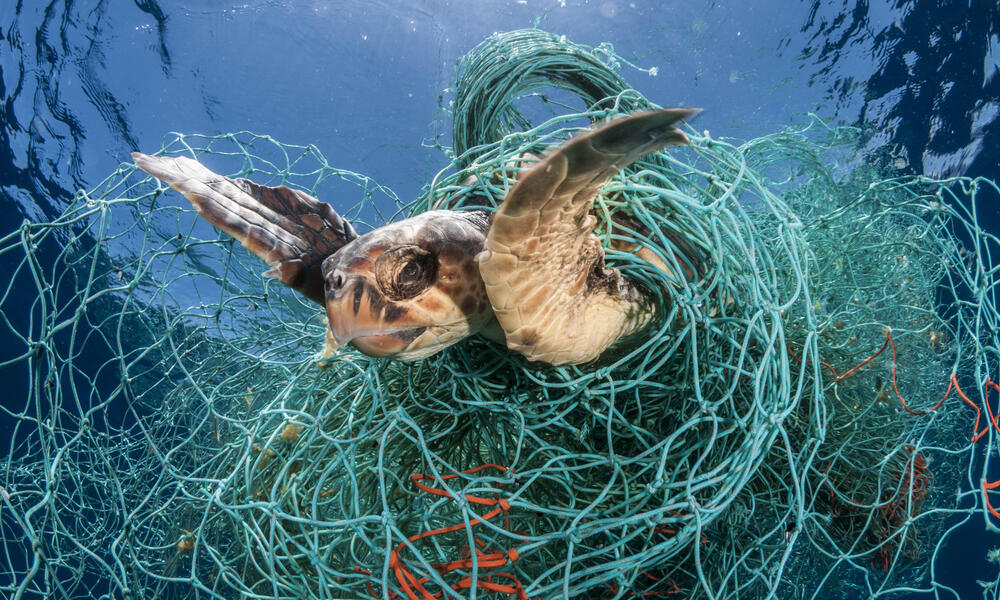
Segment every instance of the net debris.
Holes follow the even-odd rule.
[[[534,364],[485,340],[471,339],[413,364],[370,358],[350,350],[320,360],[325,324],[313,305],[266,279],[256,258],[205,224],[182,198],[126,164],[91,191],[81,191],[59,219],[23,226],[0,239],[11,282],[0,302],[5,334],[16,340],[0,363],[25,392],[2,403],[13,428],[0,464],[0,592],[10,598],[650,598],[879,597],[940,586],[935,568],[948,530],[971,518],[1000,525],[987,470],[1000,432],[997,375],[997,238],[979,226],[981,204],[997,201],[998,185],[983,179],[934,180],[867,165],[857,159],[858,131],[816,120],[743,143],[689,131],[692,145],[646,157],[615,177],[596,200],[594,212],[610,262],[654,292],[663,310],[651,327],[587,365],[557,368]],[[245,132],[220,136],[172,135],[160,153],[195,157],[228,175],[296,186],[322,198],[357,198],[354,206],[335,206],[362,231],[395,217],[438,208],[496,208],[522,158],[608,117],[655,106],[623,81],[610,46],[595,50],[534,29],[493,35],[462,60],[452,116],[455,130],[447,165],[416,201],[404,202],[371,178],[330,166],[318,150]],[[683,245],[704,258],[697,277],[671,276],[637,254],[641,248],[668,262]],[[34,289],[30,307],[16,302]]]

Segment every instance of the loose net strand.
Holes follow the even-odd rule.
[[[911,591],[948,593],[937,564],[949,532],[971,519],[994,531],[1000,519],[991,499],[999,484],[986,477],[1000,430],[997,375],[997,237],[981,228],[981,205],[998,201],[998,185],[982,178],[928,179],[857,162],[858,131],[811,119],[805,125],[741,143],[688,131],[692,145],[644,158],[610,181],[595,202],[598,230],[610,262],[653,292],[660,317],[642,333],[615,346],[593,364],[558,368],[538,365],[485,340],[470,339],[416,364],[373,359],[349,350],[321,360],[325,324],[315,306],[261,276],[260,262],[202,221],[182,198],[125,164],[90,192],[80,192],[58,220],[25,224],[0,239],[10,281],[0,305],[8,348],[0,363],[23,390],[1,405],[11,428],[0,470],[0,592],[11,598],[626,598],[771,598],[888,597]],[[419,198],[407,204],[369,177],[332,167],[317,149],[246,132],[216,136],[171,134],[160,153],[195,157],[220,172],[270,185],[289,184],[329,200],[363,232],[400,212],[497,207],[532,154],[589,126],[652,104],[622,79],[609,46],[596,51],[536,29],[492,35],[462,60],[455,94],[453,159]],[[671,268],[668,274],[636,255],[645,247]],[[527,97],[546,111],[517,104]]]

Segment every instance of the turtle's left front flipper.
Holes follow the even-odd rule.
[[[357,237],[353,227],[327,204],[301,191],[284,186],[273,187],[263,186],[242,178],[232,179],[213,172],[197,161],[184,157],[157,157],[135,152],[131,155],[137,167],[161,180],[183,194],[209,223],[235,238],[271,267],[264,275],[273,277],[319,304],[324,305],[324,282],[321,270],[323,260]]]
[[[617,269],[605,267],[603,248],[593,232],[597,220],[590,212],[596,193],[611,176],[642,156],[670,145],[686,144],[689,140],[676,126],[699,112],[695,109],[666,109],[635,114],[609,123],[563,144],[520,178],[494,216],[479,263],[486,290],[509,347],[531,359],[558,365],[590,362],[615,341],[639,330],[653,319],[654,309],[647,291],[621,275]]]

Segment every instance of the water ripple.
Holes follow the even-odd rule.
[[[995,77],[1000,59],[996,30],[1000,23],[1000,7],[995,3],[974,0],[968,3],[896,2],[858,2],[846,8],[842,3],[814,0],[802,31],[810,35],[800,53],[813,85],[825,86],[840,110],[849,113],[859,99],[858,122],[881,134],[879,142],[887,142],[885,132],[891,132],[889,143],[902,148],[908,163],[916,170],[937,177],[968,173],[997,175],[998,151],[982,141],[999,133],[995,108],[1000,96],[1000,78]]]

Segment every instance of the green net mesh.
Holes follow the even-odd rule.
[[[3,356],[4,371],[28,390],[2,407],[13,427],[0,468],[0,591],[11,598],[627,598],[872,597],[940,587],[936,566],[946,532],[968,518],[993,519],[986,468],[1000,429],[989,399],[997,355],[996,238],[978,226],[979,203],[997,201],[998,186],[983,179],[929,180],[858,163],[856,130],[809,124],[742,143],[690,132],[691,146],[647,157],[612,180],[597,199],[598,231],[612,264],[657,293],[663,318],[588,366],[554,368],[532,363],[485,340],[471,339],[416,364],[373,359],[349,350],[319,361],[325,326],[316,306],[260,275],[263,263],[200,220],[185,200],[126,164],[50,223],[28,223],[0,240],[11,282],[0,303],[6,332],[19,342]],[[248,133],[219,136],[173,135],[160,152],[197,157],[216,171],[357,203],[335,207],[362,231],[393,218],[378,207],[407,215],[437,207],[493,207],[504,198],[521,153],[555,143],[594,121],[652,105],[620,79],[609,46],[596,51],[535,30],[494,35],[463,59],[454,105],[454,160],[416,201],[406,204],[372,179],[328,165],[318,150]],[[669,263],[682,243],[705,257],[703,277],[679,281],[612,243],[635,241]],[[14,305],[13,290],[36,290],[31,306]],[[610,233],[616,215],[636,225]]]

